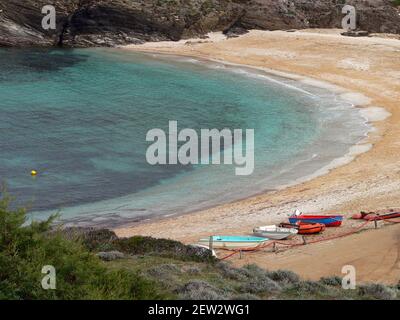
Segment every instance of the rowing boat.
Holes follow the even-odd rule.
[[[302,214],[298,215],[292,215],[289,219],[289,220],[291,224],[302,223],[310,224],[311,223],[318,223],[323,224],[327,227],[339,227],[342,223],[343,219],[343,215],[307,215]]]
[[[266,226],[255,228],[253,231],[254,235],[259,237],[263,237],[276,240],[280,240],[292,238],[294,236],[298,233],[298,230],[293,228],[285,228],[279,227],[275,225],[268,225],[270,226]]]
[[[320,233],[324,231],[326,227],[324,224],[316,223],[303,223],[301,222],[297,224],[283,223],[280,224],[280,227],[291,228],[295,229],[297,230],[299,235],[307,235],[316,234]]]
[[[247,250],[253,249],[265,243],[270,239],[260,237],[244,236],[211,236],[213,237],[203,238],[199,240],[199,244],[205,245],[209,247],[211,241],[212,243],[212,247],[216,249],[240,249],[244,250],[249,249]]]
[[[373,214],[375,213],[368,214],[363,217],[363,219],[370,221],[379,220],[384,220],[400,218],[400,212],[393,212],[395,213],[381,214]]]

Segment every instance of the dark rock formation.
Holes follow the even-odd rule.
[[[62,0],[52,1],[57,13],[57,29],[53,31],[44,31],[41,24],[44,14],[40,13],[43,6],[49,4],[49,0],[0,0],[0,45],[6,46],[49,45],[58,45],[79,47],[98,46],[114,46],[119,44],[134,43],[142,41],[175,40],[201,35],[212,30],[223,30],[228,28],[243,15],[244,10],[240,5],[228,0],[132,0],[128,1],[120,0]]]
[[[234,26],[229,29],[225,30],[224,31],[223,33],[229,38],[233,38],[238,37],[241,35],[248,33],[248,30],[245,28],[238,26]]]
[[[357,14],[357,24],[360,29],[376,33],[400,33],[400,19],[399,10],[396,8],[391,0],[316,0],[312,1],[306,0],[283,0],[279,1],[267,0],[247,0],[246,13],[240,21],[240,25],[246,28],[255,28],[272,30],[285,29],[314,28],[341,28],[341,23],[343,15],[341,11],[344,4],[352,5],[356,8]]]
[[[109,46],[146,41],[173,40],[203,35],[211,31],[224,31],[234,36],[237,30],[256,28],[272,30],[281,29],[294,29],[310,27],[328,28],[333,27],[341,27],[342,14],[341,9],[344,3],[352,4],[357,8],[359,28],[370,32],[400,33],[400,18],[399,11],[390,0],[234,0],[54,0],[50,2],[46,0],[0,0],[0,46],[51,46],[60,45],[72,47]],[[42,7],[49,4],[55,5],[57,15],[57,30],[43,30],[41,23],[44,16],[41,12]]]

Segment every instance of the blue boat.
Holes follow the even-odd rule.
[[[327,227],[339,227],[342,223],[343,219],[343,215],[305,215],[301,214],[303,215],[294,215],[289,218],[289,220],[291,224],[304,223],[310,224],[314,223],[318,223],[323,224]]]

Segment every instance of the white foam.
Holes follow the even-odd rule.
[[[309,78],[305,78],[301,80],[302,83],[316,87],[324,89],[337,93],[346,93],[346,91],[342,88],[333,84],[326,82]]]
[[[362,154],[367,152],[373,148],[372,144],[367,143],[365,144],[357,144],[350,147],[348,153],[341,157],[333,159],[330,163],[311,174],[300,178],[295,180],[288,184],[282,185],[277,188],[277,190],[281,190],[292,186],[312,180],[318,177],[324,176],[334,169],[345,165],[350,163],[358,156]]]
[[[369,107],[365,108],[362,108],[360,111],[361,116],[365,118],[368,122],[373,122],[382,121],[386,119],[391,116],[391,113],[389,112],[385,109],[381,107]]]
[[[272,82],[280,85],[290,89],[295,90],[308,95],[316,97],[316,95],[312,93],[297,86],[292,85],[288,83],[275,79],[265,74],[260,74],[249,71],[247,71],[242,68],[240,69],[231,70],[237,73],[244,74],[250,77],[256,77],[254,78],[264,79],[270,82]]]
[[[365,143],[367,144],[357,144],[353,146],[349,149],[349,155],[352,156],[357,156],[361,154],[365,153],[372,149],[373,145],[369,143]]]
[[[341,99],[345,100],[345,101],[350,103],[356,106],[361,106],[368,105],[371,103],[371,99],[360,93],[354,92],[347,92],[340,95]]]

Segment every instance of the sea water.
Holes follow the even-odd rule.
[[[330,91],[244,68],[226,66],[215,62],[204,62],[193,59],[134,53],[113,49],[39,50],[0,49],[0,181],[6,184],[8,192],[16,198],[16,205],[28,207],[34,218],[41,219],[59,210],[62,219],[82,223],[95,223],[114,224],[158,216],[184,213],[243,198],[279,187],[311,174],[347,152],[351,146],[364,137],[367,127],[358,110]],[[237,176],[233,165],[149,165],[146,161],[146,133],[153,128],[160,128],[168,132],[168,121],[178,121],[179,129],[255,129],[255,170],[251,176]],[[39,173],[35,178],[29,174],[34,168]]]

